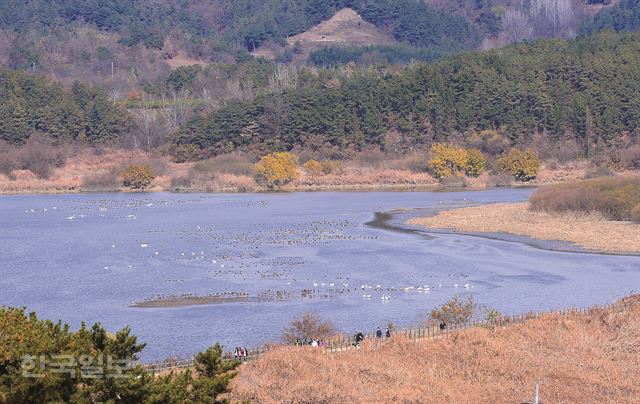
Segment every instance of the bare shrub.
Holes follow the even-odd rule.
[[[297,340],[312,339],[328,339],[336,335],[336,328],[332,322],[323,320],[319,315],[311,313],[306,313],[301,316],[292,320],[290,324],[283,332],[282,338],[285,343],[292,344]]]
[[[187,176],[181,176],[179,177],[172,177],[171,180],[171,188],[175,190],[182,190],[190,188],[192,186],[193,180],[191,177]]]
[[[466,141],[469,145],[482,151],[482,152],[491,156],[496,156],[504,152],[509,148],[511,143],[507,137],[495,130],[485,130],[478,133],[473,132],[467,137]]]
[[[160,176],[164,175],[167,173],[168,167],[168,163],[166,159],[160,157],[158,158],[153,158],[148,161],[148,164],[151,170],[155,175]]]
[[[487,185],[493,187],[509,187],[513,185],[514,179],[512,175],[504,173],[500,173],[502,174],[493,175],[489,177],[487,181]]]
[[[446,188],[460,188],[465,187],[466,183],[464,177],[456,175],[452,175],[445,177],[440,180],[441,184]]]
[[[15,152],[12,149],[0,150],[0,173],[3,173],[9,176],[13,170],[19,169],[19,163]]]
[[[174,161],[178,163],[196,161],[202,158],[203,151],[196,146],[191,144],[182,144],[184,145],[179,145],[172,148],[171,153],[174,157]]]
[[[382,166],[384,162],[388,159],[386,154],[377,147],[372,147],[358,153],[355,157],[355,160],[364,166],[378,168]]]
[[[256,187],[256,181],[251,177],[244,175],[239,175],[224,173],[218,174],[214,177],[214,183],[217,188],[228,189],[233,189],[237,192],[249,192],[253,191]]]
[[[631,212],[640,199],[640,176],[636,177],[607,177],[554,185],[537,191],[529,199],[531,209],[535,211],[545,211],[551,213],[565,213],[569,212],[592,213],[598,213],[611,220],[630,220],[632,216]]]
[[[620,154],[622,161],[623,166],[628,170],[640,170],[640,145],[636,145],[623,150]]]
[[[631,210],[630,215],[631,222],[632,221],[636,223],[640,223],[640,203],[639,203]]]
[[[598,166],[586,172],[584,179],[590,179],[604,177],[610,177],[615,175],[615,172],[609,168],[605,165],[598,165]]]
[[[444,303],[439,307],[433,309],[430,313],[430,319],[439,323],[443,323],[447,326],[466,324],[472,320],[476,312],[477,306],[473,296],[469,296],[467,299],[463,299],[458,295],[456,295],[448,301]]]
[[[38,178],[45,179],[49,178],[55,168],[58,168],[63,166],[68,157],[68,153],[64,146],[58,146],[47,143],[44,139],[40,139],[36,136],[32,136],[25,144],[18,148],[7,148],[4,152],[0,152],[0,170],[8,174],[13,170],[28,170],[35,174]]]
[[[323,160],[320,164],[322,173],[326,175],[334,174],[335,175],[340,175],[344,173],[344,168],[341,160]]]
[[[560,164],[564,164],[568,162],[578,160],[582,155],[583,148],[573,139],[569,139],[559,142],[553,146],[553,151],[551,154],[553,158],[557,159]]]
[[[81,189],[88,192],[109,192],[116,191],[120,189],[121,184],[119,176],[115,173],[111,172],[105,172],[107,173],[90,174],[84,177],[82,182]]]
[[[250,176],[254,174],[254,166],[248,158],[244,156],[236,154],[223,154],[209,159],[196,162],[192,167],[193,171],[199,174],[211,175],[215,173],[221,173]]]
[[[418,153],[414,153],[406,157],[403,168],[415,173],[424,173],[428,171],[428,159],[423,155]]]
[[[303,167],[307,175],[314,176],[318,176],[322,174],[323,174],[321,164],[317,160],[311,159],[303,163]]]

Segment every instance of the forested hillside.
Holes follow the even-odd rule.
[[[589,33],[606,29],[618,31],[635,31],[640,29],[640,0],[622,0],[617,4],[610,8],[605,9],[598,13],[593,20],[586,23],[582,31]]]
[[[591,37],[581,37],[573,41],[543,40],[531,44],[523,43],[487,52],[466,53],[429,64],[408,68],[397,74],[359,73],[341,78],[339,84],[333,80],[319,80],[302,88],[290,89],[278,94],[266,94],[249,103],[232,102],[212,114],[193,118],[175,138],[178,145],[194,145],[213,154],[231,149],[255,147],[262,143],[266,149],[289,149],[296,145],[316,141],[357,148],[383,144],[385,135],[391,131],[400,135],[412,145],[463,137],[470,132],[486,129],[498,130],[515,143],[528,143],[536,132],[551,141],[566,137],[577,140],[587,150],[593,145],[609,145],[626,132],[637,136],[640,121],[640,34],[601,34]]]
[[[37,0],[19,1],[9,0],[0,4],[0,28],[25,31],[31,28],[48,29],[67,27],[72,23],[83,22],[94,25],[98,28],[122,34],[121,42],[130,45],[144,43],[147,47],[162,48],[166,36],[176,27],[184,33],[191,35],[196,41],[211,40],[210,46],[220,45],[226,49],[238,44],[249,50],[253,50],[267,40],[281,42],[287,37],[304,31],[314,25],[329,18],[338,10],[345,7],[351,7],[362,14],[365,20],[389,30],[397,40],[419,46],[426,46],[444,41],[471,46],[477,44],[477,33],[466,18],[441,11],[418,0],[332,0],[209,0],[205,1],[151,0],[138,1],[116,0],[103,1],[85,0]]]
[[[127,113],[113,104],[101,89],[77,83],[69,91],[59,84],[51,83],[44,77],[32,76],[22,73],[5,69],[0,70],[0,140],[16,144],[24,143],[32,134],[40,134],[52,140],[63,142],[80,140],[94,142],[118,139],[126,134],[131,124],[127,117]]]

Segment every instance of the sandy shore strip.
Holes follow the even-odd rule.
[[[440,229],[447,229],[464,232],[495,233],[507,233],[544,240],[565,241],[573,243],[588,250],[609,253],[623,253],[640,254],[640,224],[604,220],[594,215],[554,215],[542,212],[533,212],[528,209],[528,203],[518,203],[514,204],[495,204],[461,208],[443,211],[432,217],[415,218],[410,220],[408,224]]]
[[[193,306],[200,305],[205,305],[229,303],[235,303],[258,302],[265,299],[255,297],[243,296],[231,297],[209,296],[195,296],[191,297],[177,297],[162,299],[153,299],[145,300],[131,304],[130,307],[141,308],[172,308]]]

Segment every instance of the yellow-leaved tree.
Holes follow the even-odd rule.
[[[155,177],[149,165],[144,164],[142,165],[132,165],[126,168],[124,172],[122,173],[123,185],[128,188],[135,189],[141,189],[145,188],[150,185],[150,184]]]
[[[312,159],[304,163],[303,167],[307,174],[314,177],[319,176],[323,174],[322,168],[322,164],[316,160]]]
[[[429,170],[434,177],[440,179],[444,178],[464,172],[467,162],[467,151],[463,148],[448,144],[436,143],[431,146],[430,159],[428,162]]]
[[[482,174],[486,169],[487,159],[483,153],[478,149],[471,149],[467,151],[467,160],[465,166],[465,171],[466,175],[472,177],[476,177]]]
[[[510,173],[517,181],[529,181],[535,179],[538,173],[541,164],[540,160],[535,152],[529,149],[523,150],[515,148],[499,156],[497,161],[498,165],[498,170],[503,173]]]
[[[277,152],[275,153],[271,153],[262,157],[255,167],[257,174],[266,181],[269,186],[281,186],[290,182],[299,177],[300,173],[298,167],[298,158],[295,154],[288,152]]]

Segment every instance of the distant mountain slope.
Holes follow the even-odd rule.
[[[586,23],[583,29],[583,32],[589,33],[606,29],[617,31],[635,31],[640,29],[640,0],[623,0],[614,6],[605,8],[596,15],[593,20]]]
[[[537,133],[550,143],[562,138],[571,138],[579,144],[592,143],[606,145],[614,143],[624,135],[637,136],[640,120],[640,67],[637,60],[640,49],[640,33],[628,34],[598,34],[592,37],[581,37],[569,42],[558,40],[543,40],[533,43],[522,43],[486,52],[468,52],[433,63],[407,68],[395,75],[387,73],[380,75],[365,72],[341,79],[340,84],[323,82],[289,90],[280,95],[266,94],[249,103],[231,103],[211,114],[196,118],[184,127],[176,139],[177,144],[193,144],[203,149],[218,150],[232,144],[239,149],[270,142],[286,149],[302,144],[311,138],[339,146],[364,147],[368,145],[383,145],[386,133],[392,132],[404,137],[413,145],[445,140],[482,130],[498,130],[514,142],[527,144]]]

